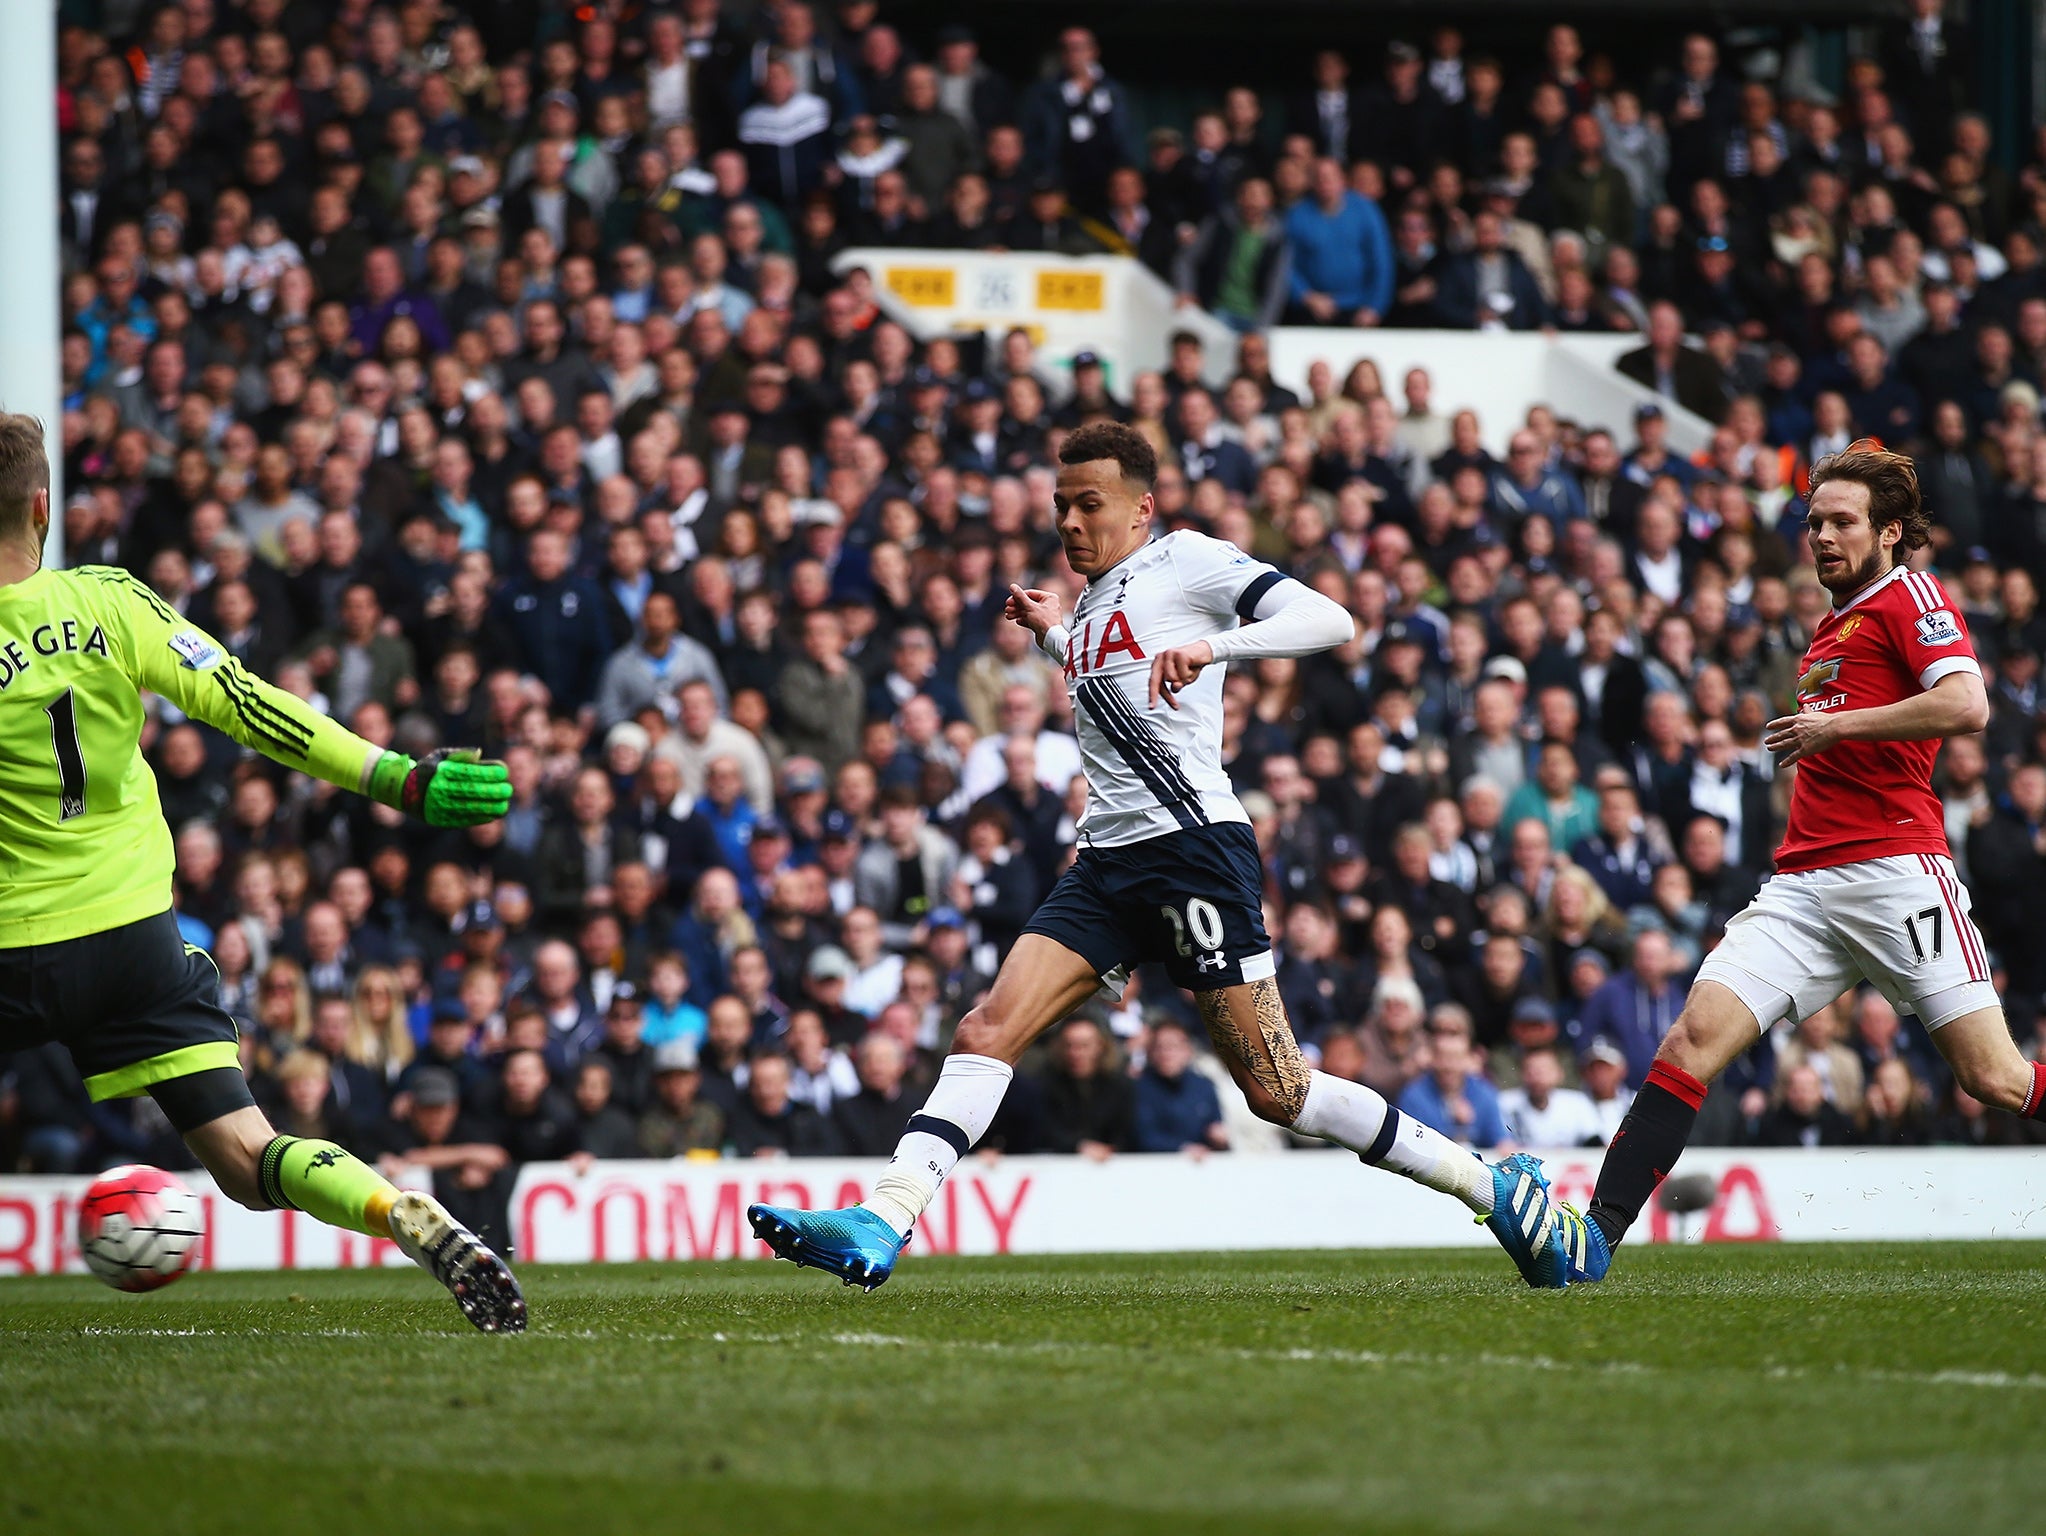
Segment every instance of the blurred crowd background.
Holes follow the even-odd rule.
[[[1783,54],[1646,22],[1617,58],[1572,25],[1353,31],[1244,62],[1207,50],[1199,89],[1042,12],[1030,46],[987,47],[954,18],[866,1],[67,3],[61,46],[65,560],[127,566],[250,665],[380,744],[478,745],[509,763],[518,797],[502,824],[444,834],[288,773],[157,704],[146,740],[178,849],[178,913],[216,960],[252,1081],[281,1129],[432,1166],[445,1189],[488,1202],[532,1158],[888,1154],[964,1013],[1072,852],[1084,796],[1064,679],[1000,613],[1009,582],[1077,592],[1050,528],[1051,467],[1064,433],[1100,415],[1133,422],[1160,447],[1159,524],[1227,537],[1348,604],[1359,632],[1336,653],[1231,672],[1225,760],[1257,824],[1285,1001],[1308,1051],[1474,1146],[1597,1144],[1614,1129],[1702,955],[1768,872],[1790,786],[1759,746],[1828,600],[1803,559],[1801,485],[1812,461],[1864,434],[1917,453],[1941,572],[1987,665],[1995,719],[1939,760],[1949,833],[2028,1052],[2046,987],[2046,777],[2038,719],[2046,529],[2046,142],[2007,142],[1970,108],[1974,42],[1938,0],[1865,23],[1826,84]],[[894,246],[1119,254],[1144,263],[1237,334],[1233,358],[1177,336],[1170,367],[1112,388],[1097,358],[1044,367],[1027,334],[912,337],[841,251]],[[1230,1088],[1181,993],[1142,972],[1122,1002],[1083,1010],[1026,1061],[988,1145],[1090,1155],[1287,1145]],[[1776,1146],[2020,1142],[2036,1131],[1955,1091],[1922,1029],[1870,990],[1766,1036],[1711,1096],[1699,1140]],[[1561,398],[1493,423],[1370,361],[1376,326],[1634,331],[1621,371],[1717,428],[1695,459],[1671,452],[1662,408],[1585,421]],[[92,1106],[61,1049],[19,1055],[0,1077],[0,1166],[52,1171],[186,1159],[148,1099]],[[1269,371],[1271,326],[1358,327],[1355,344],[1291,389]]]

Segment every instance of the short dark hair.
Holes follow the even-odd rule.
[[[1124,424],[1112,421],[1096,421],[1080,427],[1069,435],[1060,449],[1059,460],[1062,465],[1076,465],[1106,459],[1116,460],[1124,477],[1148,492],[1154,486],[1158,471],[1157,455],[1151,443],[1143,434]]]
[[[1816,464],[1811,471],[1807,504],[1823,484],[1833,480],[1862,484],[1869,493],[1869,523],[1877,532],[1895,522],[1902,525],[1897,547],[1899,555],[1925,547],[1930,543],[1931,519],[1923,504],[1914,464],[1907,455],[1887,451],[1875,439],[1861,439]]]

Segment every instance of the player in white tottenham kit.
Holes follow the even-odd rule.
[[[1055,499],[1057,529],[1072,568],[1089,582],[1069,619],[1053,594],[1012,588],[1007,610],[1067,670],[1090,791],[1077,856],[1012,949],[985,1001],[962,1018],[938,1081],[864,1204],[819,1212],[755,1205],[748,1212],[755,1233],[781,1256],[872,1289],[887,1279],[912,1227],[954,1165],[990,1126],[1024,1049],[1103,986],[1118,992],[1130,966],[1156,959],[1194,996],[1216,1048],[1260,1117],[1323,1139],[1465,1202],[1494,1232],[1532,1286],[1562,1286],[1568,1262],[1538,1161],[1519,1154],[1494,1167],[1395,1109],[1370,1088],[1309,1069],[1299,1052],[1274,980],[1274,960],[1262,920],[1263,874],[1255,837],[1220,762],[1223,675],[1229,659],[1316,654],[1348,640],[1354,622],[1342,607],[1228,544],[1188,531],[1153,540],[1155,454],[1141,434],[1115,423],[1079,429],[1063,445]]]

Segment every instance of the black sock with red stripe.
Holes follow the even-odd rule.
[[[1706,1085],[1682,1069],[1657,1059],[1608,1148],[1586,1217],[1598,1226],[1610,1245],[1617,1245],[1683,1151],[1707,1091]]]
[[[2022,1106],[2021,1114],[2027,1117],[2046,1120],[2046,1063],[2031,1063],[2032,1083]]]

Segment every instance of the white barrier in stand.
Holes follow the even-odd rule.
[[[1510,434],[1521,425],[1531,404],[1540,403],[1585,425],[1604,425],[1616,433],[1624,450],[1632,441],[1633,412],[1640,403],[1653,400],[1667,412],[1669,447],[1687,456],[1710,444],[1711,424],[1617,372],[1617,358],[1643,344],[1640,335],[1559,334],[1552,337],[1539,333],[1280,327],[1268,333],[1273,377],[1306,398],[1309,366],[1319,360],[1331,364],[1337,389],[1357,361],[1368,358],[1377,365],[1386,394],[1403,410],[1403,375],[1416,365],[1427,370],[1432,382],[1431,409],[1446,417],[1466,407],[1478,412],[1484,446],[1503,459]]]
[[[1236,335],[1202,309],[1177,307],[1173,289],[1135,259],[1107,255],[1067,257],[1029,253],[998,254],[918,249],[852,248],[833,259],[834,271],[867,268],[881,309],[919,338],[984,330],[992,347],[1011,329],[1020,326],[1032,335],[1041,367],[1062,378],[1074,353],[1091,349],[1103,359],[1110,390],[1126,399],[1133,374],[1165,367],[1172,331],[1185,328],[1201,335],[1206,347],[1206,378],[1218,387],[1233,374],[1236,357]]]
[[[1237,336],[1203,309],[1178,307],[1172,288],[1131,257],[1083,257],[855,247],[834,258],[834,270],[867,269],[882,310],[919,338],[984,330],[993,344],[1015,325],[1030,331],[1045,369],[1062,376],[1074,352],[1091,349],[1105,360],[1111,390],[1126,400],[1133,373],[1164,367],[1173,330],[1193,330],[1206,342],[1206,377],[1218,387],[1234,373]],[[1606,425],[1630,443],[1633,410],[1644,401],[1657,400],[1668,413],[1671,448],[1688,456],[1709,444],[1711,424],[1616,372],[1617,357],[1643,344],[1640,336],[1278,326],[1268,333],[1273,376],[1305,398],[1309,364],[1327,360],[1338,385],[1360,358],[1375,361],[1388,394],[1399,403],[1404,372],[1419,365],[1432,375],[1434,408],[1445,414],[1467,407],[1478,411],[1486,447],[1503,458],[1508,439],[1533,403],[1544,403],[1581,423]]]
[[[1492,1241],[1454,1202],[1332,1152],[1207,1157],[1123,1156],[1099,1164],[1068,1156],[965,1160],[920,1226],[910,1254],[1020,1254],[1333,1248],[1485,1246]],[[1700,1149],[1687,1153],[1680,1171],[1712,1177],[1718,1194],[1710,1210],[1679,1223],[1655,1209],[1644,1217],[1635,1238],[1656,1241],[1809,1241],[2046,1238],[2046,1150],[1737,1151]],[[826,1207],[857,1201],[883,1165],[867,1160],[605,1162],[578,1176],[565,1164],[531,1164],[521,1172],[511,1205],[520,1262],[580,1262],[760,1258],[767,1252],[746,1230],[743,1209],[753,1201]],[[404,1264],[394,1245],[332,1230],[296,1212],[245,1212],[194,1176],[209,1211],[202,1269],[300,1269]],[[80,1270],[70,1229],[84,1178],[0,1178],[0,1276]],[[1564,1150],[1547,1158],[1560,1197],[1582,1206],[1589,1201],[1599,1154]]]

